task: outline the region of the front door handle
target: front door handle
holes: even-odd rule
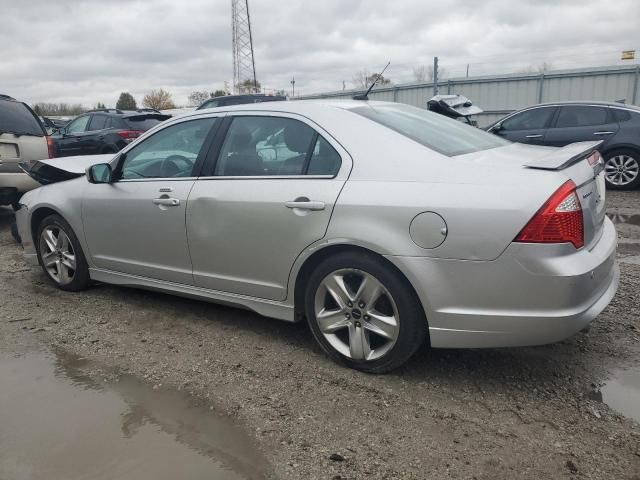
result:
[[[526,138],[538,138],[542,137],[542,134],[534,134],[530,135],[527,135]]]
[[[306,199],[308,200],[298,200],[285,202],[285,207],[292,209],[297,209],[317,211],[324,210],[326,206],[324,202],[318,201],[313,201]]]
[[[597,131],[599,132],[594,132],[594,135],[604,136],[613,134],[615,132],[609,131]]]
[[[171,207],[169,206],[176,206],[180,205],[180,200],[175,198],[163,197],[159,198],[157,198],[152,200],[152,201],[155,205]]]

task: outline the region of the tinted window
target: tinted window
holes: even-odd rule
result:
[[[617,122],[625,122],[630,120],[631,118],[631,112],[624,110],[614,108],[610,109],[610,110],[614,118]]]
[[[29,135],[44,136],[45,133],[41,124],[34,114],[22,102],[0,100],[0,132],[16,133]]]
[[[535,108],[516,114],[502,122],[502,128],[508,131],[527,130],[542,129],[546,127],[555,110],[555,107],[545,107],[543,108]]]
[[[140,117],[128,117],[124,119],[128,129],[129,128],[132,130],[146,131],[154,127],[170,117],[156,117],[142,116]]]
[[[608,109],[603,107],[579,106],[562,106],[556,124],[556,128],[576,127],[600,125],[608,123]]]
[[[246,176],[301,175],[305,166],[305,162],[316,142],[316,132],[305,124],[296,120],[280,117],[249,116],[234,118],[227,134],[217,162],[214,174],[221,176]]]
[[[387,127],[431,149],[446,155],[451,156],[499,147],[511,143],[499,137],[438,114],[407,105],[395,104],[396,105],[365,106],[353,108],[352,111]]]
[[[195,163],[207,135],[216,120],[215,118],[206,118],[184,122],[162,129],[127,152],[124,162],[121,168],[121,179],[158,178],[187,177],[192,175]]]
[[[333,176],[337,174],[341,165],[341,158],[339,154],[323,137],[319,136],[316,143],[311,157],[309,163],[308,168],[306,173],[310,175],[329,175]]]
[[[106,128],[106,124],[107,118],[105,115],[93,115],[90,122],[88,130],[92,131],[101,130],[105,128]]]
[[[66,128],[67,133],[79,133],[85,131],[90,118],[89,116],[83,116],[76,119],[69,124]]]
[[[213,101],[208,101],[202,104],[199,108],[199,109],[210,108],[214,108],[218,106],[219,104],[219,100],[211,100]]]

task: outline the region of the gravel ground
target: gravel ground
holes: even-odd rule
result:
[[[149,292],[101,285],[79,294],[63,293],[50,286],[41,270],[27,267],[9,233],[10,211],[0,211],[0,350],[15,351],[34,342],[61,348],[147,380],[158,388],[180,388],[237,419],[255,438],[277,478],[359,479],[382,478],[538,479],[545,478],[640,479],[640,426],[590,396],[616,368],[640,368],[640,295],[640,265],[633,259],[640,254],[640,226],[620,224],[621,286],[614,301],[594,322],[589,330],[559,344],[532,348],[477,350],[422,350],[405,368],[385,376],[372,376],[337,367],[321,353],[305,325],[284,323],[241,310]],[[640,212],[640,192],[608,193],[609,213],[631,218]]]

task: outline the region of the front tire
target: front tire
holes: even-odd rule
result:
[[[607,153],[605,156],[605,179],[608,188],[614,190],[631,190],[640,187],[640,153],[630,149],[618,149]]]
[[[305,293],[305,308],[307,320],[315,338],[322,348],[332,359],[348,367],[371,373],[384,373],[403,365],[423,343],[427,333],[427,322],[419,301],[407,280],[394,268],[373,255],[359,252],[344,252],[324,260],[310,276]]]
[[[90,283],[88,265],[80,244],[70,225],[59,215],[54,214],[43,219],[38,228],[36,240],[38,259],[43,271],[53,284],[61,290],[70,291],[79,291],[87,288]]]

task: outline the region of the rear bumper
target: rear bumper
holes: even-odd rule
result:
[[[25,173],[0,173],[0,189],[6,189],[15,188],[20,194],[38,187],[41,185],[30,177]]]
[[[422,301],[429,324],[431,346],[443,348],[473,348],[536,345],[556,342],[569,337],[585,327],[608,305],[617,290],[619,279],[619,269],[615,260],[617,236],[611,220],[605,219],[602,237],[592,248],[577,251],[570,245],[511,244],[499,258],[493,261],[471,261],[432,259],[420,257],[389,257],[409,278]]]

